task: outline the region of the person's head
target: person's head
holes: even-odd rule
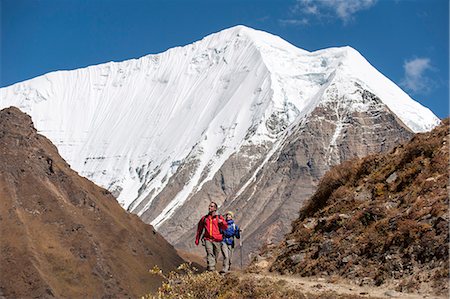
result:
[[[233,212],[229,211],[228,211],[225,216],[226,216],[226,220],[232,220],[234,215],[233,216]]]
[[[210,202],[209,206],[208,207],[209,213],[215,213],[217,210],[217,204],[214,202]]]

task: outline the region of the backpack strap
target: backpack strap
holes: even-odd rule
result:
[[[201,221],[205,227],[206,224],[206,217],[209,215],[205,215],[201,218]]]

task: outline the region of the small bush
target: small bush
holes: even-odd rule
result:
[[[197,273],[197,269],[193,268],[186,264],[182,264],[177,271],[171,272],[166,276],[158,267],[153,268],[149,273],[162,277],[164,281],[156,294],[148,294],[142,297],[144,299],[152,299],[159,298],[163,299],[182,298],[245,298],[306,298],[305,296],[294,290],[286,288],[285,284],[276,283],[268,279],[258,279],[246,277],[241,277],[234,273],[230,273],[224,276],[221,275],[217,272],[211,272]]]

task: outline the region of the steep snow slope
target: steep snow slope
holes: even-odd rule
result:
[[[213,177],[228,158],[244,146],[266,145],[272,149],[267,155],[275,151],[280,139],[289,126],[299,122],[318,105],[327,86],[336,81],[356,82],[379,97],[410,129],[416,132],[431,130],[439,121],[432,112],[414,101],[399,88],[370,65],[357,51],[348,47],[327,49],[311,53],[297,48],[278,37],[242,26],[237,26],[211,35],[190,45],[171,49],[163,53],[117,63],[113,62],[71,71],[54,72],[1,89],[0,108],[13,105],[30,114],[38,130],[54,142],[62,155],[76,171],[116,194],[123,207],[142,215],[182,165],[192,161],[193,165],[189,178],[184,185],[150,222],[158,227],[194,193]],[[145,204],[139,205],[145,197]],[[361,104],[355,103],[355,109]]]

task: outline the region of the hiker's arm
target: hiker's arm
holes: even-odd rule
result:
[[[204,228],[203,221],[204,223],[203,218],[199,221],[197,228],[197,232],[196,235],[195,244],[197,245],[199,244],[199,240],[203,231]]]
[[[240,230],[238,226],[236,225],[235,233],[235,237],[238,239],[240,239]]]
[[[221,216],[219,216],[218,222],[219,228],[223,230],[224,232],[228,227],[228,225],[224,218]]]

